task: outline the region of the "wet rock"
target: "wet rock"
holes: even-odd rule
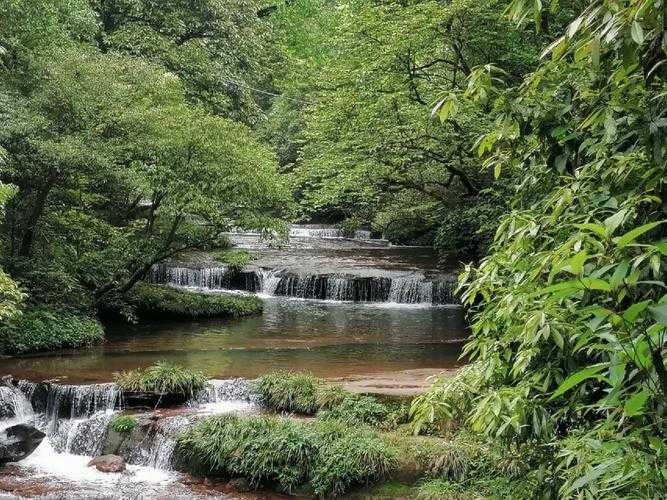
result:
[[[125,408],[142,409],[152,410],[151,409],[167,407],[182,405],[190,398],[190,394],[178,393],[166,393],[144,392],[135,392],[123,391],[122,398]]]
[[[23,459],[30,455],[41,443],[46,435],[31,425],[25,424],[17,424],[0,431],[0,465],[10,462],[15,462]]]
[[[227,484],[228,489],[234,492],[243,493],[251,491],[252,489],[249,482],[246,478],[237,478],[230,480]]]
[[[126,467],[126,462],[122,457],[115,455],[102,455],[94,458],[88,463],[88,467],[95,466],[97,470],[107,473],[117,473],[125,471]]]

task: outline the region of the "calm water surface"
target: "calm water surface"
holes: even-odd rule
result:
[[[17,377],[34,380],[57,379],[71,383],[109,381],[115,372],[147,366],[159,360],[167,360],[204,370],[212,378],[255,377],[272,370],[283,369],[308,370],[323,378],[417,368],[447,368],[456,364],[465,330],[462,309],[458,307],[416,307],[385,304],[360,304],[323,302],[272,298],[265,301],[265,312],[260,316],[233,321],[161,322],[134,326],[122,325],[109,325],[106,345],[88,349],[47,355],[0,359],[0,374],[9,373]]]

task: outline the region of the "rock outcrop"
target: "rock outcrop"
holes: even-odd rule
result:
[[[30,455],[41,443],[45,436],[45,434],[33,426],[28,424],[18,424],[6,428],[0,431],[0,465],[10,462],[20,461]]]
[[[117,473],[125,471],[126,467],[126,463],[124,459],[117,455],[104,455],[93,458],[88,464],[88,468],[94,466],[98,470],[107,473]]]

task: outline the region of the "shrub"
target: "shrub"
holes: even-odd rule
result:
[[[67,348],[77,348],[102,342],[104,338],[104,330],[100,322],[93,318],[61,310],[41,307],[33,307],[0,324],[0,352],[7,354],[20,354],[29,352],[46,351]]]
[[[241,271],[253,258],[252,254],[245,250],[233,249],[229,249],[213,254],[213,256],[217,261],[227,265],[228,267],[237,272]]]
[[[114,374],[114,380],[121,390],[132,392],[151,392],[163,394],[170,393],[192,395],[204,388],[207,383],[207,378],[204,373],[198,370],[185,368],[166,361],[159,361],[154,365],[146,368],[122,372]]]
[[[367,396],[347,396],[340,404],[332,406],[330,409],[319,412],[317,417],[326,420],[336,419],[352,425],[363,424],[363,425],[380,426],[385,422],[389,413],[389,409],[374,398]]]
[[[283,491],[290,492],[300,485],[310,485],[317,496],[339,495],[345,493],[352,485],[367,484],[388,474],[396,466],[396,451],[382,440],[378,434],[367,428],[351,428],[339,422],[324,422],[306,423],[275,417],[257,417],[243,418],[233,415],[207,418],[178,437],[176,449],[176,458],[183,468],[195,473],[228,477],[241,476],[247,478],[252,486],[272,485]]]
[[[237,318],[261,313],[263,306],[262,300],[256,297],[228,294],[206,294],[180,290],[164,286],[142,284],[136,286],[131,295],[130,300],[135,306],[140,316],[149,317],[155,316],[160,317],[168,316],[174,318],[186,318],[190,319],[222,317]]]
[[[129,433],[137,426],[137,421],[134,417],[126,415],[122,415],[114,418],[110,425],[112,430],[118,433],[125,434]]]
[[[319,410],[318,395],[324,386],[324,381],[308,373],[285,371],[287,372],[275,372],[262,376],[255,384],[255,390],[261,403],[274,410],[293,412],[310,415],[314,414]],[[323,395],[328,395],[330,390],[326,389]]]

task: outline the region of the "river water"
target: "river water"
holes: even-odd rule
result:
[[[280,249],[268,248],[256,235],[236,234],[236,244],[254,250],[257,256],[240,277],[206,257],[155,267],[151,281],[212,293],[255,293],[264,299],[264,313],[240,320],[168,321],[108,325],[106,344],[86,349],[0,359],[0,372],[25,381],[13,391],[0,390],[0,404],[16,406],[17,417],[0,421],[0,429],[18,421],[35,422],[48,436],[33,455],[19,463],[0,468],[0,491],[30,497],[45,495],[68,498],[191,498],[215,494],[222,498],[236,498],[231,495],[196,489],[170,468],[170,452],[179,429],[203,415],[248,410],[254,403],[241,391],[227,389],[277,369],[306,370],[322,377],[333,378],[378,374],[391,377],[394,372],[413,369],[445,369],[456,366],[466,331],[463,312],[454,295],[455,263],[440,263],[429,249],[388,247],[384,240],[348,239],[328,227],[293,227],[294,246]],[[212,380],[211,390],[175,415],[154,420],[165,427],[128,455],[129,474],[104,474],[86,466],[90,457],[101,453],[110,420],[122,408],[110,383],[115,372],[147,366],[163,359],[205,371]],[[51,400],[73,401],[86,411],[64,416],[56,409],[31,409],[31,382],[53,381]],[[356,237],[367,238],[371,235],[361,232]]]

